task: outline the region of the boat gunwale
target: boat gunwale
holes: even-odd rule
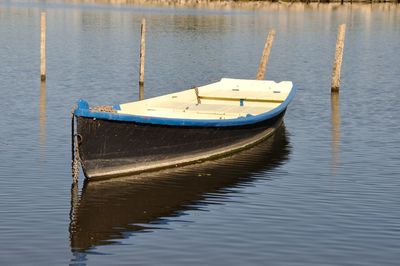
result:
[[[278,115],[285,110],[294,97],[296,93],[297,88],[293,85],[290,92],[284,101],[276,107],[266,112],[256,115],[249,115],[231,119],[199,119],[177,118],[172,118],[148,116],[133,115],[107,112],[92,112],[89,108],[89,103],[82,99],[78,100],[77,107],[74,112],[75,116],[116,121],[132,122],[140,124],[148,124],[172,126],[182,126],[205,127],[219,127],[242,126],[254,124],[266,120],[270,119]],[[117,111],[119,107],[118,105],[114,107]]]

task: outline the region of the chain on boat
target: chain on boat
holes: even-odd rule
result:
[[[73,182],[74,183],[78,182],[81,163],[81,160],[79,154],[79,146],[82,140],[82,138],[79,134],[75,133],[75,114],[74,114],[77,108],[77,105],[74,105],[71,112],[71,147],[72,159],[71,170],[72,174]],[[96,106],[90,109],[93,112],[105,112],[116,113],[116,109],[115,111],[112,106]]]
[[[72,109],[71,114],[71,143],[72,161],[71,166],[73,182],[77,184],[79,177],[80,163],[79,150],[79,143],[78,136],[75,132],[75,117],[74,113],[77,108],[76,104]]]

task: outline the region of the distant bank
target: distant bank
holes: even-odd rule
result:
[[[264,1],[242,0],[70,0],[65,2],[76,3],[110,4],[119,5],[131,5],[150,6],[173,7],[200,8],[221,9],[234,9],[236,8],[252,10],[266,9],[271,10],[277,10],[288,7],[299,10],[313,8],[336,8],[341,4],[346,5],[357,4],[357,6],[364,6],[372,4],[379,4],[384,10],[386,6],[397,6],[400,2],[400,0],[294,0]]]
[[[282,4],[305,3],[363,3],[367,4],[374,3],[400,3],[400,0],[292,0],[266,0],[262,1],[258,0],[70,0],[65,2],[82,3],[115,4],[152,4],[175,5],[211,5],[211,4],[224,6],[229,5],[241,5],[245,4],[252,5],[275,4]]]

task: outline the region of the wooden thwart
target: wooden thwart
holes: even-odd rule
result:
[[[262,102],[277,103],[281,103],[284,101],[282,100],[263,99],[251,98],[244,98],[226,97],[208,96],[200,96],[197,98],[202,99],[211,100],[215,100],[234,101],[238,101],[242,100],[250,102]]]

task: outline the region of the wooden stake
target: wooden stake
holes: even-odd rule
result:
[[[41,38],[40,51],[41,51],[40,55],[41,63],[40,67],[41,75],[41,81],[45,81],[46,79],[46,14],[47,13],[43,12],[41,14]]]
[[[275,35],[275,31],[273,28],[269,33],[265,44],[262,56],[260,62],[257,75],[256,78],[258,80],[263,80],[265,75],[266,69],[267,63],[268,65],[269,56],[272,45]]]
[[[338,30],[335,55],[333,66],[332,75],[331,88],[331,92],[337,92],[339,91],[340,83],[340,79],[341,69],[343,54],[345,35],[346,28],[346,24],[343,24],[339,26]]]
[[[140,89],[139,94],[139,99],[142,100],[144,99],[144,73],[145,53],[145,41],[146,23],[145,18],[142,18],[141,29],[141,36],[140,53],[139,78],[139,85]]]

